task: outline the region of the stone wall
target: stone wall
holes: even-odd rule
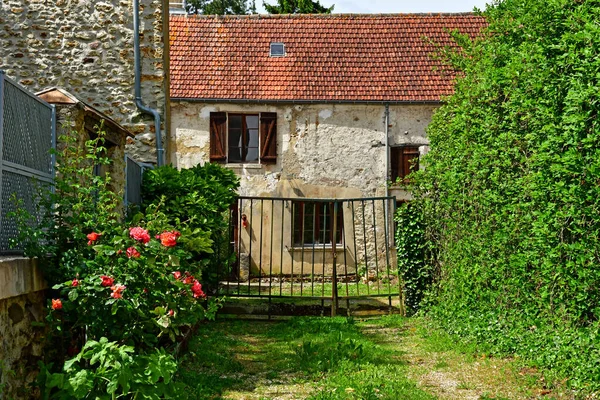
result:
[[[1,0],[0,5],[0,68],[6,71],[7,75],[33,92],[52,86],[64,88],[136,134],[135,140],[130,138],[128,152],[141,161],[155,162],[154,127],[152,118],[139,112],[134,103],[133,15],[132,0]],[[164,65],[163,19],[169,16],[162,13],[164,0],[140,0],[141,9],[140,18],[142,69],[142,97],[145,104],[160,111],[164,119],[168,91]]]
[[[42,355],[45,331],[42,324],[35,324],[44,322],[45,312],[44,307],[45,303],[44,290],[46,286],[35,260],[20,258],[2,257],[0,261],[0,339],[0,399],[28,399],[37,398],[39,394],[31,385],[37,375],[38,369],[37,362],[42,359]]]
[[[385,105],[347,104],[276,105],[270,104],[250,104],[246,105],[173,102],[171,110],[171,130],[170,157],[177,168],[186,168],[209,161],[209,112],[220,111],[243,113],[277,112],[278,159],[275,165],[243,164],[227,164],[242,178],[240,194],[291,197],[316,197],[331,198],[381,196],[386,192]],[[389,145],[414,144],[422,145],[425,152],[428,142],[425,131],[437,106],[430,105],[390,105]]]

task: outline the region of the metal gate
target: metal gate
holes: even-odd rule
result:
[[[274,312],[273,302],[296,305],[301,303],[320,308],[322,314],[329,309],[332,316],[345,311],[348,315],[364,301],[370,299],[390,310],[396,308],[402,312],[402,302],[393,235],[393,213],[396,201],[394,197],[382,197],[347,199],[327,199],[256,197],[240,196],[231,211],[229,228],[230,250],[236,256],[231,264],[223,264],[219,273],[217,294],[235,298],[254,298],[268,300],[268,317]]]

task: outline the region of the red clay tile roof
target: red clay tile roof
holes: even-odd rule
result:
[[[246,100],[288,100],[338,102],[352,101],[403,102],[436,102],[452,91],[453,74],[440,71],[441,63],[430,56],[435,47],[428,40],[445,45],[452,44],[448,31],[457,30],[475,37],[485,25],[483,17],[467,14],[425,14],[355,15],[328,15],[230,16],[196,16],[170,15],[170,54],[171,98]],[[287,56],[277,58],[269,56],[270,42],[284,42]]]

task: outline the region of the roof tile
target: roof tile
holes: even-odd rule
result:
[[[475,37],[486,24],[482,17],[471,14],[405,14],[371,15],[334,14],[330,15],[237,16],[170,16],[171,98],[268,100],[351,101],[439,101],[442,96],[451,93],[454,74],[431,55],[436,48],[430,41],[442,46],[453,45],[449,32],[455,30]],[[270,42],[283,42],[286,47],[286,57],[269,58]]]

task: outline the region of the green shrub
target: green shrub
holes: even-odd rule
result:
[[[102,338],[98,341],[89,340],[78,355],[64,364],[63,372],[57,373],[51,373],[43,364],[37,381],[46,393],[53,392],[52,399],[107,399],[122,398],[149,399],[176,398],[178,385],[171,381],[177,370],[177,364],[173,357],[161,349],[154,350],[147,355],[136,355],[133,347],[119,345],[115,342],[109,342],[106,338]]]
[[[600,126],[598,122],[600,77],[600,5],[597,1],[541,0],[507,0],[490,5],[485,13],[489,25],[482,39],[473,43],[455,34],[463,49],[448,58],[461,72],[454,93],[436,113],[428,130],[432,148],[423,163],[427,167],[414,176],[414,192],[428,230],[438,252],[442,278],[432,313],[451,331],[491,344],[500,352],[513,352],[568,379],[574,387],[600,389],[599,359],[582,350],[584,343],[596,349],[600,344],[597,334],[600,314],[600,270],[598,266],[600,250]]]
[[[177,367],[172,354],[176,354],[182,339],[200,320],[213,318],[219,305],[219,299],[206,300],[203,271],[214,249],[211,229],[218,224],[218,214],[225,207],[221,204],[211,205],[219,196],[206,200],[205,209],[216,210],[211,223],[200,228],[193,219],[183,220],[168,214],[163,198],[145,208],[145,213],[132,214],[127,224],[121,220],[121,198],[110,190],[110,177],[94,175],[94,167],[110,162],[103,155],[103,132],[96,138],[79,147],[77,132],[61,138],[66,148],[59,154],[55,192],[40,194],[40,205],[45,212],[40,223],[33,223],[34,218],[20,207],[16,214],[21,227],[19,240],[25,247],[27,256],[40,258],[45,278],[51,286],[47,320],[52,328],[42,376],[44,396],[52,398],[161,398],[170,394],[169,382]],[[211,180],[213,194],[217,192],[218,182]]]
[[[408,315],[413,315],[419,310],[422,302],[434,283],[438,279],[434,253],[433,243],[428,239],[424,220],[424,216],[419,208],[419,203],[402,203],[398,209],[394,218],[397,224],[396,235],[396,244],[399,273],[402,278],[405,307]]]
[[[187,169],[178,170],[169,165],[146,171],[143,180],[142,195],[145,207],[162,202],[161,210],[169,219],[171,223],[177,221],[184,221],[195,227],[208,232],[221,231],[227,222],[223,215],[235,201],[237,195],[236,191],[239,185],[239,180],[233,171],[224,168],[216,164],[207,163]]]
[[[202,249],[191,249],[196,255],[197,260],[202,260],[205,266],[204,281],[212,290],[216,286],[220,273],[223,277],[227,272],[227,267],[233,263],[234,255],[230,248],[229,215],[230,208],[234,203],[237,195],[236,191],[239,185],[239,180],[233,172],[216,164],[208,163],[191,168],[179,170],[171,166],[166,166],[146,171],[143,181],[142,194],[144,200],[143,209],[151,208],[160,204],[160,209],[167,217],[170,223],[175,224],[181,221],[192,228],[204,232],[210,232],[209,238],[214,242],[212,247],[214,251],[209,255],[203,254]]]

